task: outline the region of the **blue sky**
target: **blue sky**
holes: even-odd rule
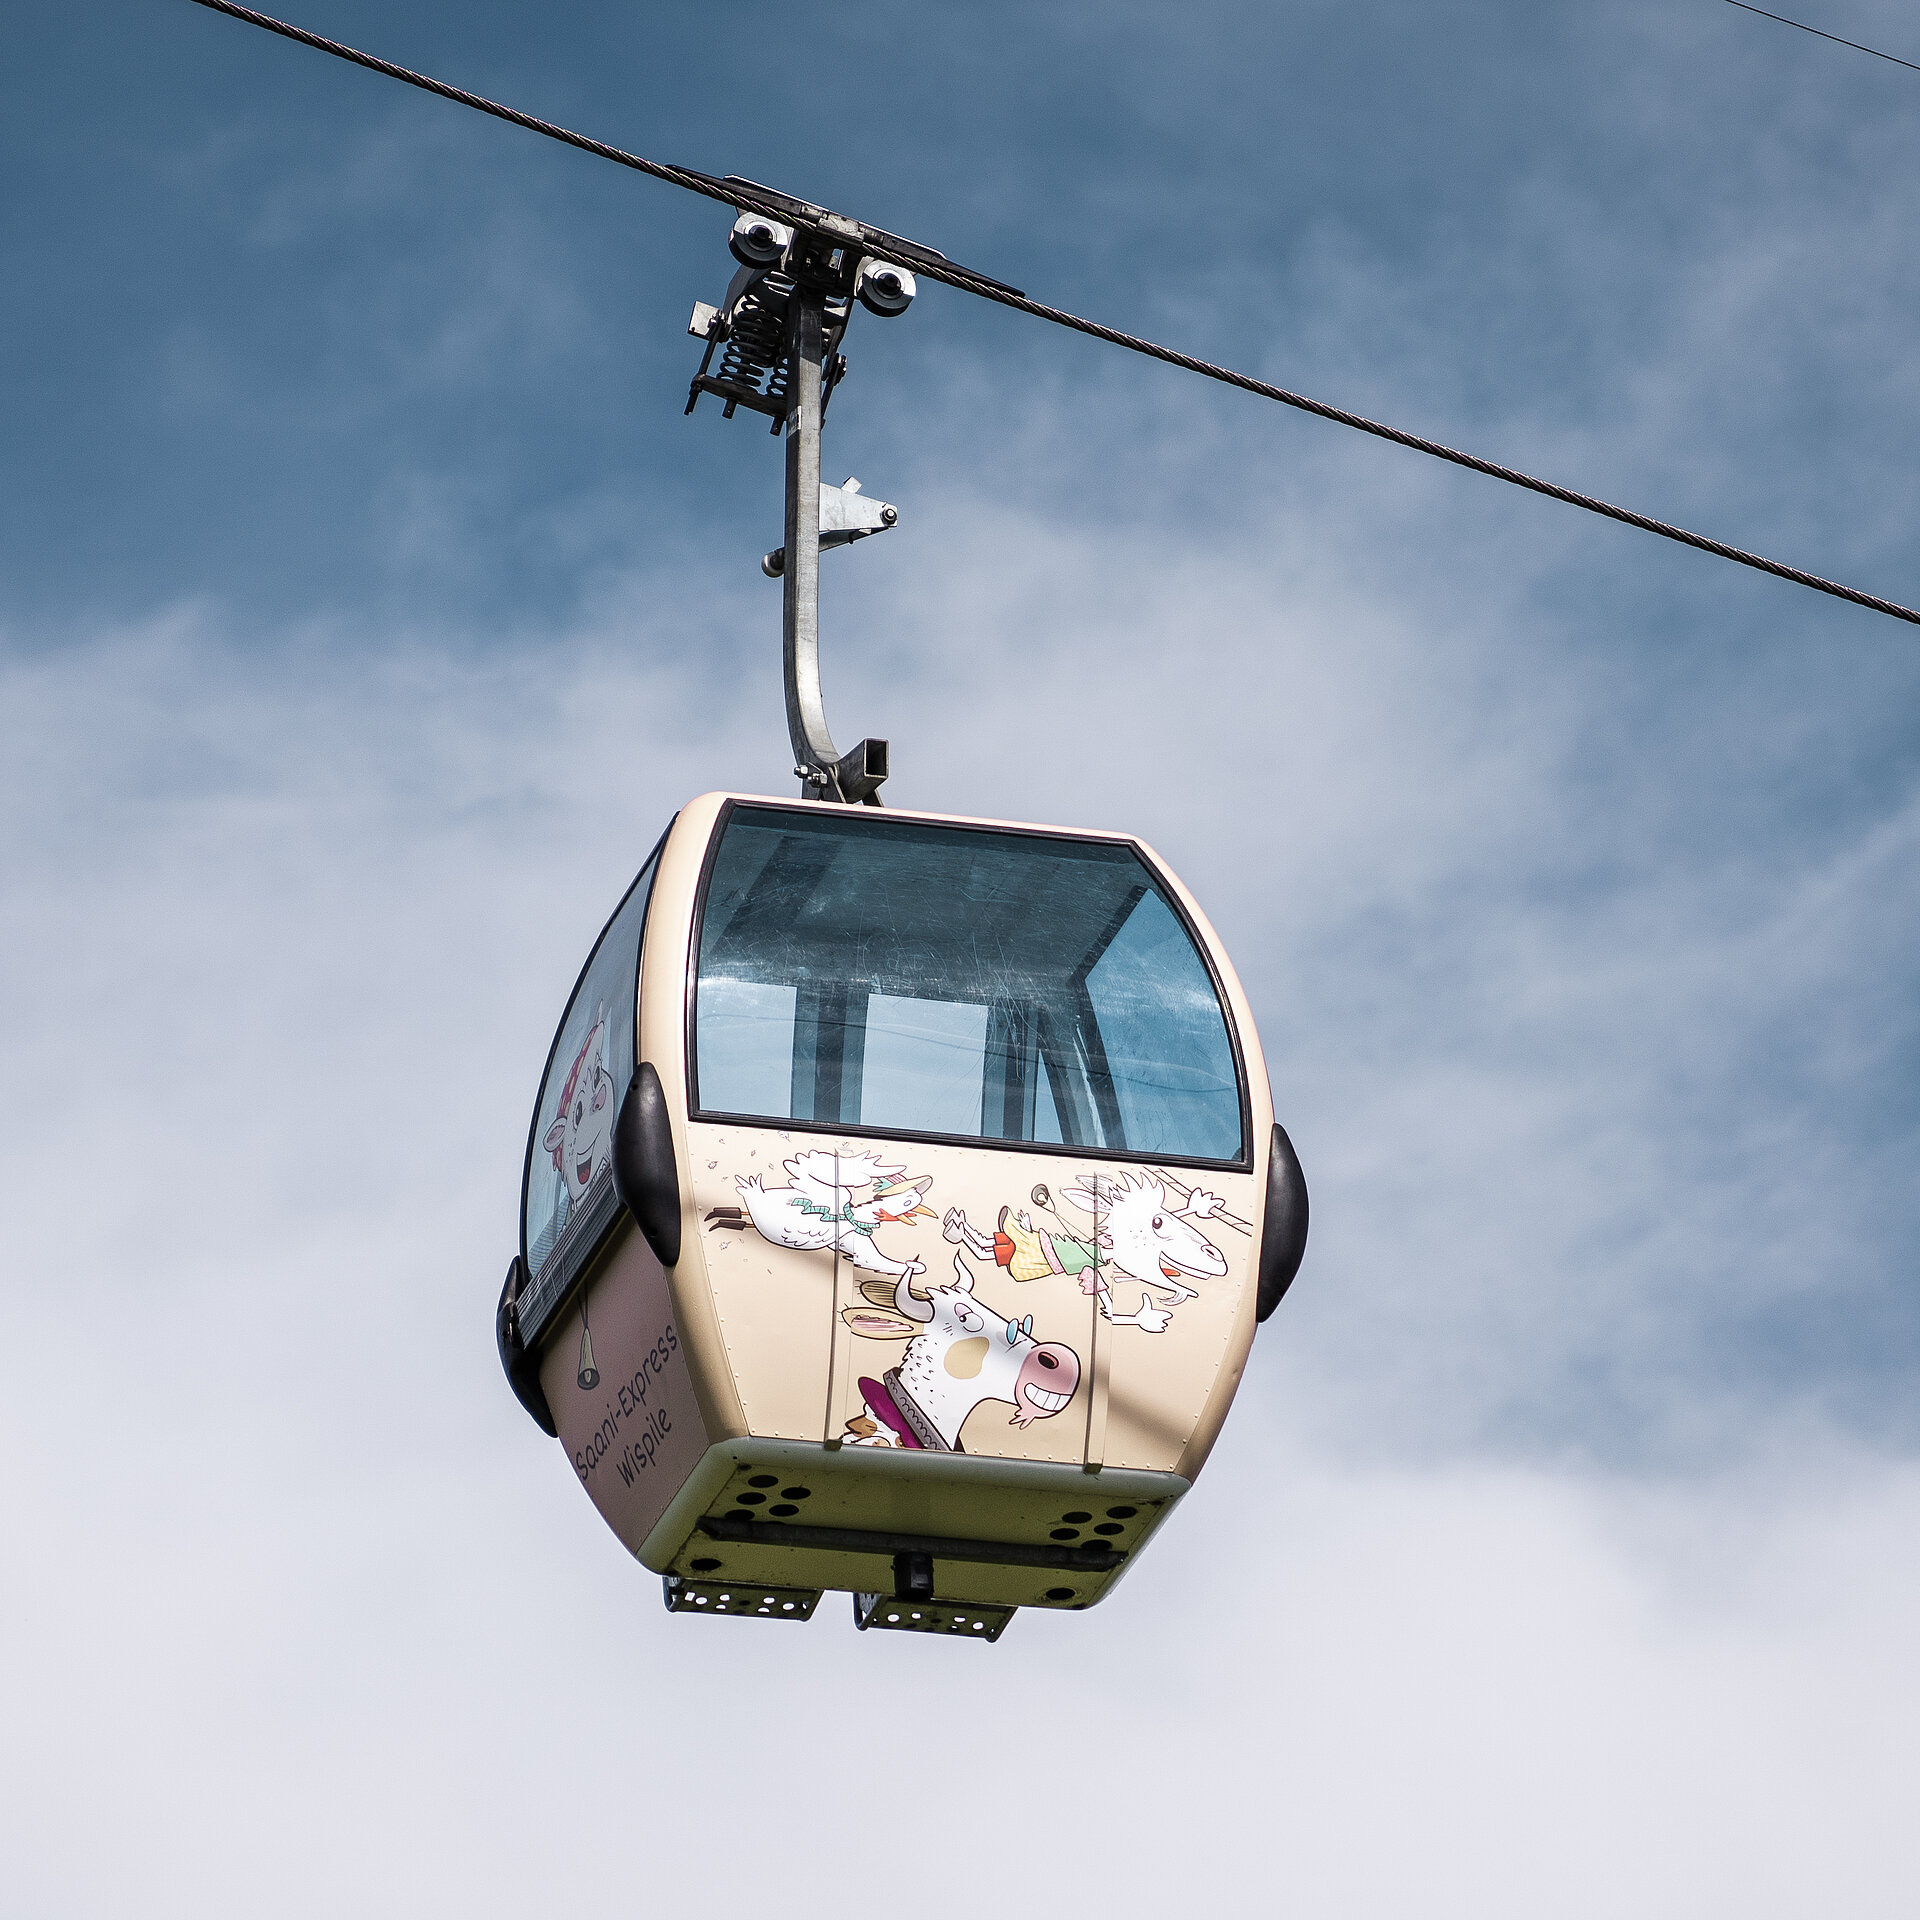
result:
[[[899,803],[1138,830],[1173,860],[1234,949],[1315,1196],[1313,1245],[1182,1526],[1097,1615],[1017,1624],[989,1661],[1007,1705],[923,1646],[874,1647],[825,1615],[797,1640],[667,1619],[504,1391],[489,1337],[538,1067],[581,953],[675,805],[708,787],[782,788],[777,595],[754,563],[778,539],[779,448],[747,419],[684,418],[688,307],[728,278],[721,210],[173,0],[86,3],[10,21],[0,166],[0,988],[13,1389],[0,1403],[17,1650],[0,1668],[11,1872],[34,1912],[414,1912],[641,1889],[731,1912],[837,1913],[914,1870],[924,1793],[949,1782],[1001,1834],[1001,1866],[1070,1911],[1294,1903],[1325,1915],[1752,1912],[1910,1913],[1918,1887],[1892,1811],[1911,1766],[1920,1315],[1915,1306],[1920,643],[1908,629],[930,287],[902,322],[856,321],[826,464],[902,507],[899,530],[826,564],[827,708],[841,737],[890,736]],[[1914,229],[1920,78],[1719,4],[615,8],[312,1],[302,23],[657,158],[768,181],[917,237],[1043,298],[1907,602],[1918,601]],[[1920,59],[1920,27],[1890,0],[1827,0],[1818,25]],[[888,1747],[903,1697],[921,1703],[942,1768]],[[778,1778],[794,1844],[748,1808]],[[1092,1831],[1098,1860],[1059,1875],[1064,1833]]]

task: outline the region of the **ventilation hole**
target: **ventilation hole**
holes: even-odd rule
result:
[[[709,1604],[707,1596],[701,1595],[695,1595],[695,1604],[702,1606]]]
[[[783,1602],[783,1610],[790,1611],[794,1610],[796,1604],[792,1601]]]
[[[736,1501],[743,1506],[752,1506],[764,1503],[766,1496],[760,1493],[749,1492],[736,1495]]]
[[[781,1489],[781,1497],[786,1500],[804,1500],[810,1497],[810,1489],[803,1486],[793,1486]]]
[[[1058,1587],[1047,1590],[1045,1597],[1050,1601],[1061,1601],[1072,1600],[1075,1596],[1077,1590],[1063,1587]]]
[[[751,1477],[748,1482],[749,1486],[756,1488],[764,1488],[774,1486],[777,1481],[777,1476],[763,1474]]]
[[[1116,1535],[1124,1532],[1124,1527],[1120,1523],[1108,1522],[1097,1525],[1093,1530],[1098,1534],[1108,1536]]]
[[[976,1620],[972,1622],[972,1629],[975,1631],[980,1631],[984,1629],[986,1623],[982,1620]]]
[[[751,1509],[744,1507],[736,1507],[724,1517],[730,1521],[751,1521],[757,1518]]]
[[[896,1612],[888,1614],[888,1619],[889,1623],[897,1623],[901,1618],[900,1614]]]
[[[1116,1520],[1125,1520],[1134,1517],[1138,1511],[1134,1506],[1113,1506],[1107,1510],[1109,1518]]]
[[[771,1516],[782,1517],[787,1517],[795,1515],[800,1511],[796,1505],[789,1503],[780,1503],[769,1507],[767,1511]]]
[[[1062,1519],[1069,1523],[1084,1523],[1092,1519],[1091,1512],[1077,1510],[1064,1513]]]
[[[690,1566],[693,1571],[703,1573],[718,1570],[722,1564],[718,1559],[710,1558],[701,1558],[690,1561]]]
[[[1079,1536],[1079,1529],[1075,1527],[1063,1527],[1052,1530],[1050,1537],[1056,1540],[1067,1541],[1076,1540]]]

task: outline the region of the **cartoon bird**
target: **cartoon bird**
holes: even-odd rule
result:
[[[801,1251],[835,1248],[856,1267],[900,1278],[923,1273],[925,1262],[891,1260],[878,1249],[873,1238],[879,1227],[934,1216],[921,1200],[933,1177],[905,1180],[903,1167],[882,1164],[877,1155],[846,1156],[818,1150],[793,1157],[782,1164],[793,1184],[783,1188],[767,1188],[759,1176],[740,1176],[734,1181],[753,1227],[772,1243]],[[716,1209],[706,1217],[708,1226],[737,1227],[739,1209]],[[857,1204],[851,1196],[868,1186],[875,1190]]]
[[[935,1211],[921,1203],[932,1182],[932,1175],[914,1179],[899,1178],[883,1181],[867,1199],[852,1206],[851,1212],[854,1224],[875,1227],[882,1224],[910,1222],[917,1219],[935,1217]]]

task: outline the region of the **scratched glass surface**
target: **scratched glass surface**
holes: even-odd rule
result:
[[[704,1111],[849,1127],[1228,1162],[1242,1157],[1241,1104],[1228,1028],[1209,972],[1184,923],[1141,860],[1126,846],[894,821],[866,809],[835,817],[741,807],[730,818],[708,878],[695,997],[695,1102]]]

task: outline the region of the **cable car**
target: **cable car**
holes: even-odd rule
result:
[[[1221,946],[1176,877],[1136,838],[881,808],[888,742],[838,751],[825,724],[818,661],[819,559],[898,525],[895,507],[820,480],[820,431],[854,305],[894,318],[915,298],[914,275],[804,204],[740,182],[794,217],[742,210],[728,242],[739,267],[721,305],[696,304],[688,330],[707,344],[688,398],[769,416],[786,437],[785,543],[761,563],[782,584],[785,693],[799,799],[712,793],[681,810],[604,928],[559,1023],[531,1124],[522,1192],[522,1238],[496,1310],[500,1357],[519,1400],[564,1449],[586,1494],[678,1611],[807,1620],[827,1590],[851,1592],[858,1626],[996,1640],[1018,1607],[1085,1608],[1102,1600],[1191,1486],[1219,1432],[1254,1334],[1298,1269],[1308,1218],[1302,1171],[1278,1124],[1249,1008]]]
[[[1304,1244],[1307,1196],[1292,1146],[1276,1122],[1256,1031],[1227,955],[1179,879],[1136,838],[816,801],[711,793],[679,813],[600,935],[557,1030],[532,1122],[523,1187],[522,1238],[496,1320],[507,1378],[626,1548],[663,1579],[671,1609],[804,1620],[828,1589],[852,1592],[859,1625],[996,1639],[1016,1607],[1083,1609],[1101,1600],[1177,1506],[1215,1443],[1256,1329],[1294,1277]]]

